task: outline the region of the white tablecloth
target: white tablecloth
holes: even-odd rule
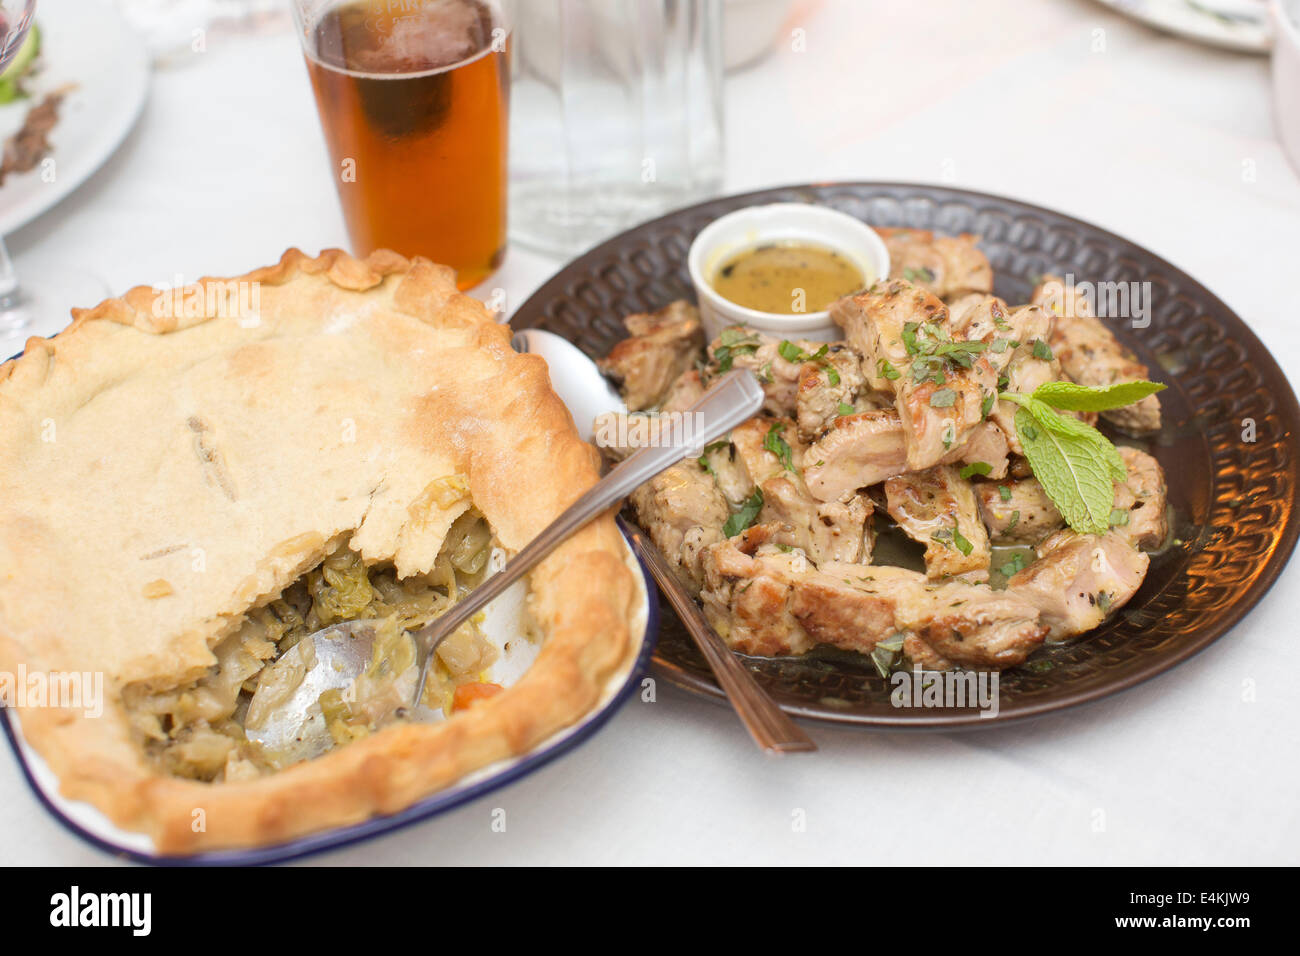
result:
[[[1295,863],[1300,857],[1300,735],[1296,734],[1294,677],[1300,658],[1292,600],[1300,593],[1300,566],[1293,563],[1249,618],[1213,647],[1163,677],[1100,703],[1022,725],[958,734],[883,734],[809,725],[821,753],[772,761],[757,754],[730,711],[660,684],[655,703],[630,702],[594,740],[516,785],[396,835],[318,858],[327,863]],[[840,0],[801,4],[791,24],[807,31],[805,53],[783,44],[762,64],[727,78],[727,192],[816,179],[892,179],[939,182],[1010,195],[1065,211],[1135,239],[1198,277],[1242,315],[1293,377],[1300,368],[1300,326],[1293,305],[1300,237],[1300,182],[1274,138],[1266,59],[1210,50],[1138,26],[1087,0]],[[83,189],[9,240],[19,268],[68,266],[93,270],[113,288],[244,271],[276,260],[284,248],[347,245],[301,57],[290,33],[253,38],[209,36],[207,52],[158,75],[142,120],[121,149]],[[65,833],[31,797],[11,760],[0,761],[0,863],[97,863],[108,859]],[[514,249],[497,279],[513,309],[561,263]],[[506,810],[506,832],[491,827],[496,808]]]

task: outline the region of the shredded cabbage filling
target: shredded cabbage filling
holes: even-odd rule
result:
[[[363,619],[378,619],[371,662],[348,694],[338,689],[322,693],[319,703],[336,746],[363,738],[383,723],[403,717],[397,706],[414,692],[417,654],[410,634],[440,615],[483,578],[492,548],[491,531],[480,513],[471,509],[453,523],[431,571],[399,580],[391,565],[366,566],[357,553],[342,546],[266,605],[249,610],[236,629],[212,648],[218,661],[198,682],[159,691],[142,684],[127,686],[124,695],[131,722],[149,757],[174,776],[215,782],[251,779],[282,768],[285,763],[246,735],[244,725],[255,726],[263,715],[249,710],[255,694],[263,689],[257,705],[265,710],[292,694],[313,660],[302,653],[284,656],[306,636],[333,623]],[[483,682],[498,653],[479,630],[480,616],[448,637],[437,650],[422,702],[449,715],[459,687]]]

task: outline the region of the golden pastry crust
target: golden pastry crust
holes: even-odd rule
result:
[[[395,725],[321,757],[252,781],[209,784],[167,777],[146,759],[128,724],[120,689],[136,680],[172,686],[195,678],[215,662],[210,649],[250,608],[271,598],[343,541],[370,561],[392,561],[403,574],[428,570],[461,503],[447,503],[434,482],[454,473],[466,477],[472,499],[510,553],[526,543],[598,477],[595,451],[580,440],[540,358],[511,350],[508,327],[495,323],[479,301],[456,292],[451,269],[384,251],[360,260],[333,249],[313,259],[292,248],[277,263],[234,280],[205,279],[183,296],[139,287],[74,316],[73,325],[53,339],[31,338],[23,355],[0,366],[0,671],[99,671],[105,676],[104,715],[52,707],[20,707],[23,734],[57,773],[64,796],[94,804],[120,826],[150,834],[164,854],[263,845],[397,811],[494,761],[522,753],[595,707],[609,678],[627,666],[637,651],[631,625],[640,596],[612,517],[602,517],[564,544],[531,574],[530,608],[545,642],[531,669],[508,691],[438,724]],[[241,294],[256,308],[234,308]]]

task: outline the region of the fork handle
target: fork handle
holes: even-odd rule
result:
[[[650,569],[653,577],[694,640],[740,720],[760,748],[769,753],[810,752],[818,750],[815,743],[781,710],[755,680],[752,674],[731,651],[708,622],[697,604],[681,583],[661,551],[644,533],[620,518],[618,523],[631,540],[634,548]]]

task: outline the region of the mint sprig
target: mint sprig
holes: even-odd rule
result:
[[[1125,479],[1128,471],[1116,447],[1097,429],[1071,416],[1061,414],[1057,409],[1090,411],[1115,408],[1134,403],[1164,388],[1162,384],[1137,381],[1105,386],[1084,386],[1062,382],[1045,383],[1031,395],[1003,392],[998,397],[1020,405],[1014,417],[1016,432],[1036,479],[1072,529],[1080,533],[1103,534],[1110,528],[1114,501],[1114,483]]]
[[[1085,386],[1063,381],[1045,383],[1034,391],[1032,396],[1055,408],[1075,411],[1096,412],[1109,410],[1133,404],[1166,388],[1165,384],[1141,380],[1137,380],[1104,386]]]

